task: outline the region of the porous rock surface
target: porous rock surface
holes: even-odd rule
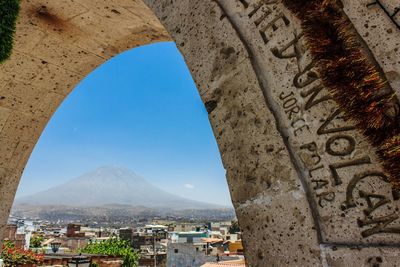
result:
[[[232,198],[243,233],[246,258],[249,266],[400,266],[400,227],[399,194],[392,189],[376,157],[374,150],[349,120],[344,120],[342,112],[323,86],[315,70],[298,21],[279,1],[237,0],[147,0],[143,2],[136,0],[62,0],[58,1],[24,0],[19,18],[14,51],[11,59],[0,67],[0,230],[4,228],[20,177],[27,160],[44,127],[62,101],[81,79],[112,56],[133,47],[159,41],[174,40],[185,58],[207,110],[226,170]],[[400,89],[400,14],[398,0],[343,0],[343,9],[351,21],[365,51],[377,66],[388,83],[398,94]]]

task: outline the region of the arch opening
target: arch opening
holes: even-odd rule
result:
[[[142,46],[121,54],[103,64],[81,82],[59,107],[47,126],[32,154],[22,177],[11,214],[11,221],[35,226],[26,231],[25,247],[29,248],[30,241],[44,238],[42,245],[55,239],[62,244],[57,253],[68,254],[80,250],[86,251],[89,242],[98,242],[111,239],[114,232],[121,239],[126,239],[133,248],[138,249],[141,263],[151,262],[154,253],[152,232],[148,230],[151,225],[162,225],[167,232],[160,240],[156,239],[157,262],[172,265],[192,264],[194,258],[197,266],[215,260],[217,252],[221,261],[239,260],[243,253],[227,257],[215,248],[203,242],[201,238],[213,238],[221,242],[227,238],[236,246],[234,253],[241,249],[240,234],[227,232],[235,218],[226,182],[225,174],[205,110],[189,72],[173,42]],[[34,250],[46,249],[45,264],[54,259],[50,243]],[[75,224],[81,224],[79,234],[86,232],[85,236],[73,236],[67,232]],[[193,235],[193,243],[183,240],[185,235]],[[61,229],[60,234],[52,233],[53,228]],[[185,253],[172,253],[176,247]],[[126,228],[133,232],[129,238]]]

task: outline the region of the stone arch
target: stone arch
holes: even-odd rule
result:
[[[0,69],[0,231],[4,228],[22,171],[37,140],[50,117],[76,83],[97,66],[112,56],[129,48],[152,42],[173,39],[184,56],[206,107],[227,173],[228,184],[241,227],[249,266],[275,266],[290,265],[307,266],[365,264],[399,264],[399,236],[396,229],[400,227],[398,193],[387,195],[388,184],[383,181],[371,184],[375,196],[381,191],[390,202],[380,206],[376,217],[364,217],[360,208],[340,210],[349,181],[361,171],[381,172],[382,169],[372,148],[350,122],[342,118],[341,111],[321,84],[314,72],[301,30],[300,22],[280,1],[232,0],[202,1],[144,0],[147,6],[140,1],[122,0],[103,1],[99,0],[58,1],[42,0],[22,0],[13,55]],[[399,89],[399,61],[400,54],[399,18],[395,17],[396,0],[378,1],[374,4],[358,1],[343,0],[343,9],[353,24],[363,48],[392,87]],[[361,234],[364,229],[374,229],[373,235],[365,237]],[[381,40],[386,40],[385,46],[381,46]],[[370,198],[366,205],[375,202]],[[365,223],[357,224],[360,219]]]

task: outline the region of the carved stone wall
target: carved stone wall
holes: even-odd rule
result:
[[[231,194],[244,237],[245,251],[249,266],[400,266],[400,228],[399,193],[392,189],[372,147],[332,99],[316,71],[298,19],[278,0],[144,0],[150,10],[139,1],[124,0],[104,1],[99,0],[59,1],[22,1],[22,10],[17,29],[16,47],[11,60],[0,66],[0,174],[0,228],[4,226],[23,168],[43,128],[57,107],[78,81],[111,56],[128,48],[151,42],[169,39],[166,28],[185,58],[207,109],[227,174]],[[392,88],[400,94],[400,14],[398,0],[343,0],[343,9],[353,24],[362,48]],[[153,16],[153,12],[159,18],[163,26]]]

